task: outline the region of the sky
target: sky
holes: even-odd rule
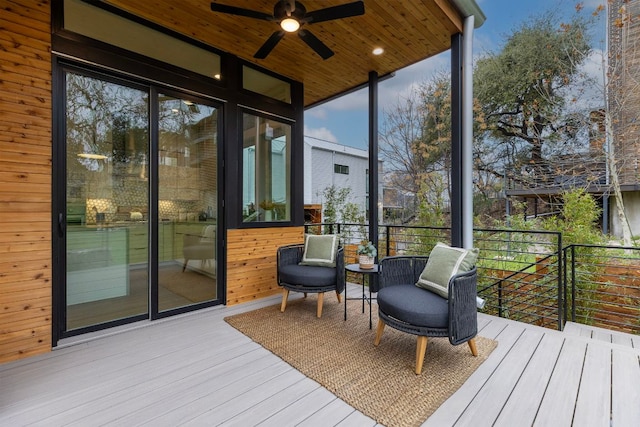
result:
[[[366,88],[336,100],[321,105],[306,111],[304,117],[305,123],[304,136],[315,138],[363,149],[368,149],[368,92]],[[486,16],[486,20],[482,26],[474,30],[473,50],[475,55],[490,52],[498,52],[505,40],[506,36],[532,16],[537,16],[542,12],[558,9],[564,15],[569,16],[575,12],[575,7],[579,0],[475,0]],[[394,103],[410,92],[412,88],[428,80],[430,76],[440,71],[448,71],[450,67],[450,51],[436,56],[398,71],[394,77],[379,83],[379,123],[382,128],[384,117],[385,100]],[[589,13],[607,0],[581,0],[585,12]],[[598,73],[599,55],[597,49],[594,58],[584,66],[594,73]]]

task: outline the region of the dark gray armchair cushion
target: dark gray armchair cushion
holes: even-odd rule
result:
[[[280,266],[279,273],[280,281],[294,285],[321,286],[331,285],[336,283],[336,268],[332,268],[304,265],[291,264],[289,265]]]
[[[382,288],[377,295],[377,300],[381,311],[394,318],[416,326],[435,328],[448,328],[448,300],[432,292],[417,287],[413,284],[405,284]]]

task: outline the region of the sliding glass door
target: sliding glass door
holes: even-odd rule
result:
[[[148,317],[149,276],[148,237],[149,187],[147,160],[149,156],[149,91],[74,72],[66,72],[66,293],[66,331],[84,328],[125,318]]]
[[[159,103],[159,128],[158,132],[159,150],[158,183],[159,213],[158,258],[159,310],[163,311],[217,299],[216,269],[217,215],[217,154],[218,112],[216,108],[161,93],[158,97]]]
[[[206,305],[219,299],[216,276],[217,220],[217,161],[218,109],[192,97],[160,93],[151,86],[139,85],[68,69],[65,73],[65,168],[59,182],[64,182],[66,211],[60,214],[58,226],[63,237],[60,248],[64,248],[62,288],[63,313],[61,335],[107,327],[136,320],[149,319]]]

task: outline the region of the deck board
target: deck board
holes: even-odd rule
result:
[[[640,359],[638,355],[631,352],[621,351],[614,350],[612,356],[612,396],[616,396],[612,401],[612,426],[640,426]]]
[[[467,407],[461,417],[457,420],[457,424],[462,426],[473,425],[491,425],[502,411],[504,403],[509,397],[543,337],[543,333],[539,331],[526,330],[509,350],[510,355],[506,355],[479,392],[477,396]]]
[[[610,424],[611,384],[611,349],[590,342],[587,348],[573,422],[576,426],[597,426],[608,427]]]
[[[260,425],[264,427],[286,425],[315,426],[374,427],[379,425],[224,322],[224,317],[241,312],[279,303],[280,297],[277,296],[230,307],[218,307],[169,319],[135,326],[129,330],[98,337],[89,336],[63,342],[61,347],[48,354],[0,365],[0,425],[69,426],[104,425],[110,426],[137,425],[171,426],[178,425]],[[498,340],[498,346],[487,359],[451,397],[425,422],[425,426],[483,425],[590,426],[609,425],[609,417],[613,426],[640,425],[640,337],[614,332],[609,335],[605,330],[568,324],[564,332],[556,331],[480,314],[478,335]]]
[[[525,330],[513,327],[509,327],[496,321],[493,321],[481,331],[491,332],[492,337],[496,330],[500,330],[494,337],[500,341],[497,347],[487,359],[467,380],[463,386],[458,390],[434,412],[424,425],[437,427],[442,426],[450,426],[454,425],[464,412],[472,401],[478,396],[484,385],[491,377],[499,365]]]
[[[310,393],[300,395],[290,403],[270,416],[265,419],[260,425],[262,427],[280,427],[288,425],[297,425],[307,419],[309,412],[317,413],[318,410],[337,400],[333,394],[316,383]],[[252,418],[243,418],[239,416],[231,420],[232,423],[245,420],[246,424],[235,424],[238,425],[251,425]]]
[[[584,360],[584,356],[587,344],[581,340],[568,338],[564,340],[562,348],[544,396],[540,405],[539,410],[533,425],[543,427],[552,425],[565,426],[571,426]]]
[[[564,329],[565,333],[573,335],[581,336],[615,344],[623,347],[640,348],[640,337],[617,331],[609,330],[599,327],[589,325],[585,325],[572,322],[567,322]]]
[[[544,335],[516,386],[508,399],[496,421],[495,426],[511,427],[514,419],[519,419],[522,425],[532,425],[538,412],[539,405],[534,402],[541,402],[554,369],[562,347],[562,341],[548,335]],[[524,406],[522,402],[532,403]]]

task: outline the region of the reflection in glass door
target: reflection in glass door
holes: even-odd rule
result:
[[[159,312],[214,300],[217,298],[216,271],[217,201],[217,146],[218,112],[216,108],[159,93],[158,160],[158,216],[159,220],[158,231],[158,284]]]
[[[68,71],[65,75],[66,83],[66,294],[66,331],[112,322],[120,319],[148,316],[148,211],[149,185],[147,163],[149,156],[149,102],[148,91],[138,89]]]
[[[65,176],[66,210],[58,219],[66,253],[64,268],[64,314],[59,325],[62,335],[70,335],[132,321],[154,318],[164,312],[181,312],[218,299],[216,272],[217,204],[217,158],[218,108],[156,92],[149,87],[107,80],[102,77],[66,70]]]

